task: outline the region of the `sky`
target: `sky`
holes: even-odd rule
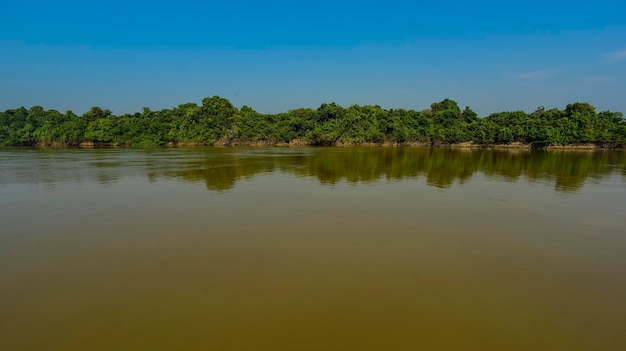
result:
[[[228,99],[237,107],[247,105],[262,113],[276,113],[302,107],[317,108],[320,104],[334,102],[346,107],[355,104],[421,110],[448,97],[484,116],[497,111],[533,111],[539,106],[563,108],[570,102],[588,102],[602,110],[626,112],[626,1],[617,1],[430,1],[309,1],[173,1],[52,1],[4,0],[0,5],[0,110],[37,105],[63,112],[70,110],[80,114],[97,105],[118,114],[140,112],[144,106],[156,110],[191,102],[200,103],[203,97],[218,95]]]

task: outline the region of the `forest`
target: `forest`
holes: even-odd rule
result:
[[[289,143],[299,145],[352,145],[373,144],[410,145],[416,143],[427,145],[450,145],[468,142],[484,146],[518,143],[535,147],[589,144],[622,148],[626,141],[626,121],[622,113],[609,111],[597,112],[594,106],[583,102],[570,103],[563,109],[538,107],[532,114],[520,111],[494,113],[481,118],[469,107],[461,109],[455,101],[448,99],[433,103],[430,108],[420,111],[400,109],[384,109],[377,105],[343,107],[335,103],[324,103],[316,109],[300,108],[277,114],[262,114],[247,106],[238,108],[225,98],[214,96],[202,99],[201,105],[189,102],[170,109],[154,111],[148,108],[133,114],[114,115],[110,110],[94,107],[80,116],[70,111],[63,113],[38,106],[29,108],[21,107],[0,112],[0,146],[38,146],[53,145],[74,146],[83,144],[121,146],[208,145],[284,145]]]

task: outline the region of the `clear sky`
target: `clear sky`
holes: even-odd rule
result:
[[[300,107],[317,108],[321,103],[334,101],[346,107],[352,104],[376,104],[386,108],[423,109],[447,97],[455,100],[463,107],[468,105],[481,115],[504,110],[532,111],[538,106],[564,108],[567,103],[582,101],[591,103],[599,109],[626,112],[626,0],[567,1],[391,1],[203,1],[55,1],[3,0],[0,7],[0,110],[37,105],[63,112],[69,109],[80,114],[92,106],[108,108],[117,114],[138,112],[145,106],[154,109],[170,108],[186,102],[200,103],[202,97],[220,95],[239,107],[246,105],[268,114]]]

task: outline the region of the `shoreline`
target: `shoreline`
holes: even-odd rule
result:
[[[115,143],[92,142],[70,143],[60,143],[56,142],[46,143],[38,143],[30,145],[4,146],[5,147],[14,147],[19,148],[23,147],[48,148],[81,148],[85,149],[98,148],[137,148],[148,147],[165,148],[188,147],[274,147],[282,148],[315,147],[357,148],[355,147],[374,148],[441,148],[464,149],[485,149],[508,150],[531,150],[535,149],[544,150],[622,150],[626,148],[626,145],[621,143],[610,143],[594,144],[590,143],[580,144],[556,145],[535,145],[528,143],[515,142],[507,144],[481,144],[473,142],[450,143],[424,142],[409,142],[401,143],[389,142],[375,143],[371,142],[357,143],[349,143],[337,142],[325,144],[317,144],[296,139],[289,142],[249,141],[233,141],[219,140],[213,143],[199,142],[184,142],[178,143],[170,142],[164,145],[148,146],[138,146]]]

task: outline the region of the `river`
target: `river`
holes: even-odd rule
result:
[[[439,350],[625,350],[626,341],[626,151],[557,151],[397,148],[206,148],[134,149],[0,149],[0,349],[5,350]]]

